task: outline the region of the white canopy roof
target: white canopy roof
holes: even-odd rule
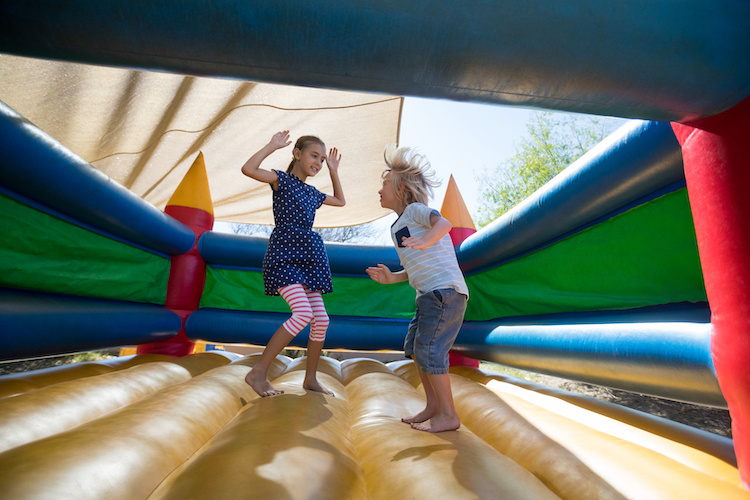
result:
[[[402,97],[329,90],[132,70],[0,55],[0,99],[100,171],[162,210],[200,150],[204,155],[216,220],[262,224],[272,224],[270,188],[242,175],[239,168],[279,130],[289,129],[293,140],[302,135],[317,135],[330,147],[337,147],[343,156],[339,172],[347,201],[344,208],[322,207],[316,216],[316,227],[350,226],[371,221],[388,214],[379,204],[380,175],[384,168],[382,152],[386,144],[398,141]],[[276,152],[264,162],[263,167],[285,170],[291,159],[290,147]],[[332,193],[330,178],[326,169],[308,182],[324,192]]]

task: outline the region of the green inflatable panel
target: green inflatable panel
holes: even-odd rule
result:
[[[535,252],[467,278],[471,295],[465,319],[479,321],[505,317],[581,311],[624,309],[686,301],[697,302],[707,301],[687,192],[684,188],[655,199]]]
[[[168,259],[95,233],[26,205],[4,195],[0,195],[0,225],[3,229],[3,236],[0,240],[0,286],[48,292],[158,304],[164,304],[170,263]]]

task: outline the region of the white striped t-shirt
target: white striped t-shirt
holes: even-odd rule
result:
[[[420,295],[438,289],[451,288],[468,297],[469,293],[463,276],[458,264],[454,248],[449,234],[444,235],[440,240],[424,250],[401,246],[402,241],[401,235],[405,234],[415,237],[422,237],[431,229],[430,216],[433,212],[439,216],[439,212],[421,203],[412,203],[407,206],[404,211],[391,227],[391,236],[394,243],[402,265],[408,274],[410,284]]]

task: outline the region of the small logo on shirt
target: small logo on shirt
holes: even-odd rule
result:
[[[397,231],[395,234],[397,245],[399,247],[404,247],[403,242],[403,238],[407,238],[410,237],[410,233],[408,227],[405,226]]]

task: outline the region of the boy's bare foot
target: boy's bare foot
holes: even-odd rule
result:
[[[322,393],[335,398],[335,394],[330,390],[321,384],[316,380],[305,380],[303,384],[304,389]]]
[[[415,429],[426,432],[435,433],[455,430],[460,427],[460,420],[457,414],[449,417],[438,414],[435,416],[424,422],[418,423],[412,423],[411,426]]]
[[[246,383],[252,387],[253,389],[259,396],[264,397],[272,396],[285,393],[284,391],[275,389],[268,380],[266,376],[255,373],[253,369],[246,375],[245,379]]]
[[[421,423],[426,421],[433,417],[438,411],[429,408],[425,408],[424,410],[417,414],[411,417],[406,417],[401,419],[402,422],[410,424],[415,423]]]

